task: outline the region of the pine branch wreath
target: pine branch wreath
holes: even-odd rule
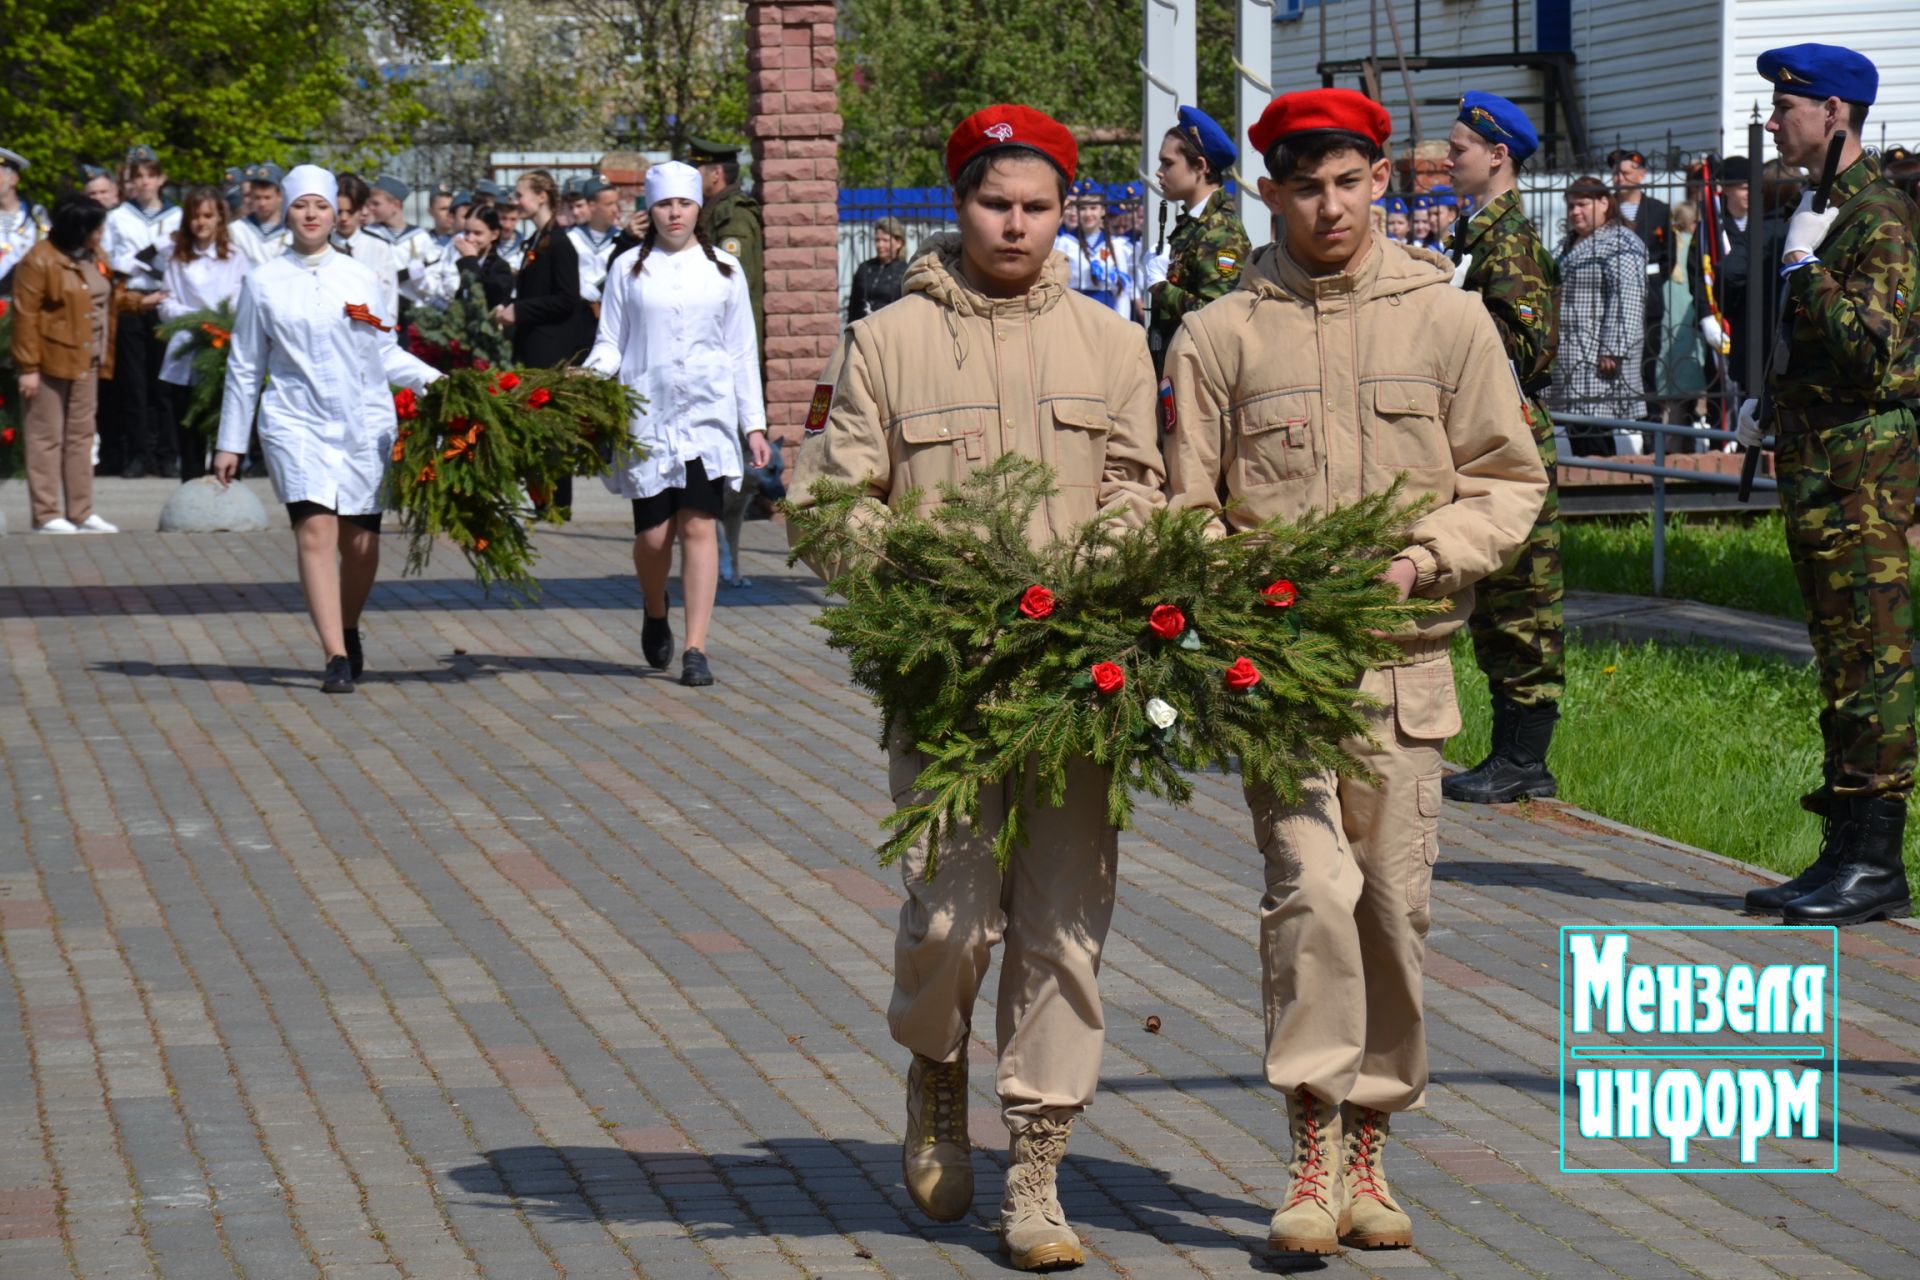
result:
[[[565,513],[544,502],[565,477],[602,475],[634,456],[629,421],[644,401],[616,380],[584,375],[563,368],[519,370],[457,369],[419,394],[405,389],[394,394],[399,423],[389,476],[392,499],[410,539],[407,574],[427,568],[436,538],[446,537],[463,551],[484,589],[498,582],[528,598],[538,595],[530,530],[534,522],[560,523]]]
[[[479,279],[462,276],[459,287],[445,307],[419,306],[411,309],[404,337],[410,353],[445,373],[468,368],[485,371],[508,366],[511,349],[507,335],[493,320]]]
[[[195,311],[160,325],[156,333],[168,345],[176,334],[186,333],[188,340],[184,349],[190,360],[191,388],[183,425],[206,440],[217,436],[225,385],[230,342],[235,320],[235,304],[230,301],[223,301],[214,307]]]
[[[854,485],[822,480],[812,488],[813,506],[785,511],[796,526],[793,560],[840,567],[828,586],[844,599],[816,619],[883,713],[882,738],[913,742],[926,760],[910,798],[885,820],[879,858],[886,865],[926,841],[929,878],[958,822],[977,821],[984,790],[1030,776],[1039,803],[1063,804],[1068,762],[1083,756],[1111,769],[1106,816],[1126,829],[1139,792],[1180,804],[1191,798],[1191,770],[1233,768],[1292,802],[1311,775],[1361,776],[1365,771],[1341,744],[1370,734],[1360,675],[1401,657],[1391,636],[1439,605],[1399,599],[1381,577],[1419,506],[1402,503],[1400,487],[1298,522],[1275,520],[1224,539],[1208,535],[1209,512],[1159,511],[1137,530],[1097,519],[1038,549],[1026,537],[1030,518],[1055,487],[1049,467],[1011,455],[940,491],[941,502],[923,515],[917,493],[886,509]],[[1025,838],[1024,786],[1015,788],[993,850],[1003,869]]]

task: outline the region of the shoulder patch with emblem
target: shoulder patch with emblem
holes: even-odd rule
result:
[[[830,384],[817,384],[805,425],[805,434],[816,435],[824,431],[832,405],[834,389]]]
[[[1521,322],[1530,326],[1537,322],[1537,311],[1531,304],[1519,303],[1516,307],[1517,317]]]
[[[1176,429],[1177,423],[1176,405],[1173,387],[1170,377],[1163,377],[1159,386],[1159,411],[1163,431],[1170,433]]]
[[[1223,252],[1217,255],[1216,264],[1219,271],[1224,275],[1236,275],[1240,265],[1238,259],[1234,254]]]
[[[741,240],[737,237],[727,237],[720,243],[720,248],[731,255],[738,257],[741,249]]]

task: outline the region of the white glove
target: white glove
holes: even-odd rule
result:
[[[1149,289],[1166,281],[1168,272],[1169,259],[1167,255],[1149,252],[1145,255],[1143,265],[1145,286]]]
[[[1750,398],[1742,401],[1737,414],[1736,431],[1736,441],[1747,449],[1756,449],[1761,447],[1763,439],[1763,432],[1757,416],[1758,400]]]
[[[1714,353],[1728,354],[1728,346],[1724,329],[1716,318],[1709,314],[1701,319],[1699,323],[1700,333]]]
[[[1814,193],[1809,191],[1803,194],[1789,225],[1783,248],[1783,261],[1795,253],[1813,255],[1817,246],[1824,240],[1839,212],[1838,208],[1830,205],[1824,212],[1815,213],[1812,208]]]
[[[1466,288],[1465,284],[1467,273],[1473,261],[1472,253],[1463,254],[1451,278],[1451,286],[1457,288]]]

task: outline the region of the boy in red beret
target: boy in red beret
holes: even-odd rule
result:
[[[848,326],[816,393],[791,491],[803,507],[820,477],[864,485],[877,521],[911,491],[931,505],[942,487],[1010,452],[1053,466],[1059,490],[1039,511],[1031,535],[1038,545],[1102,514],[1136,525],[1164,502],[1151,368],[1142,327],[1068,287],[1066,260],[1053,249],[1078,154],[1073,137],[1059,122],[1023,106],[1001,104],[972,115],[955,130],[945,149],[960,233],[930,239],[907,271],[902,299]],[[1105,816],[1109,771],[1083,759],[1071,771],[1064,805],[1028,808],[1029,840],[1003,877],[990,850],[1011,796],[983,792],[981,821],[942,845],[933,880],[922,848],[901,860],[906,894],[899,921],[889,1030],[913,1055],[908,1075],[904,1177],[916,1206],[940,1222],[961,1218],[973,1202],[966,1071],[973,1007],[995,943],[1004,940],[998,1003],[998,1094],[1012,1139],[1000,1224],[1003,1247],[1017,1270],[1079,1265],[1085,1256],[1055,1193],[1055,1176],[1074,1119],[1095,1093],[1104,1028],[1096,975],[1114,904],[1117,833]],[[890,744],[889,784],[896,802],[906,799],[925,762],[907,741]],[[815,563],[824,578],[836,576],[841,566]]]
[[[1187,317],[1169,349],[1163,394],[1171,502],[1217,512],[1222,534],[1353,502],[1405,478],[1405,497],[1430,499],[1386,575],[1401,593],[1446,602],[1401,638],[1402,661],[1364,676],[1360,689],[1377,701],[1370,739],[1347,744],[1375,779],[1309,778],[1301,803],[1287,805],[1265,787],[1246,788],[1267,879],[1260,916],[1268,1081],[1287,1096],[1293,1155],[1289,1185],[1269,1228],[1275,1251],[1318,1253],[1411,1245],[1411,1221],[1389,1191],[1382,1154],[1391,1114],[1422,1105],[1427,1079],[1422,974],[1441,790],[1443,744],[1459,728],[1448,642],[1473,609],[1472,583],[1500,567],[1524,543],[1545,495],[1545,474],[1498,333],[1478,296],[1450,287],[1454,265],[1440,253],[1388,241],[1374,230],[1369,206],[1388,186],[1388,113],[1361,94],[1337,88],[1276,97],[1249,134],[1269,173],[1258,181],[1262,199],[1284,226],[1284,240],[1256,253],[1237,292]]]

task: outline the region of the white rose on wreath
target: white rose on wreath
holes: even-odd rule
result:
[[[1153,698],[1147,702],[1144,709],[1146,717],[1157,729],[1165,730],[1171,727],[1178,718],[1178,711],[1171,705],[1160,698]]]

